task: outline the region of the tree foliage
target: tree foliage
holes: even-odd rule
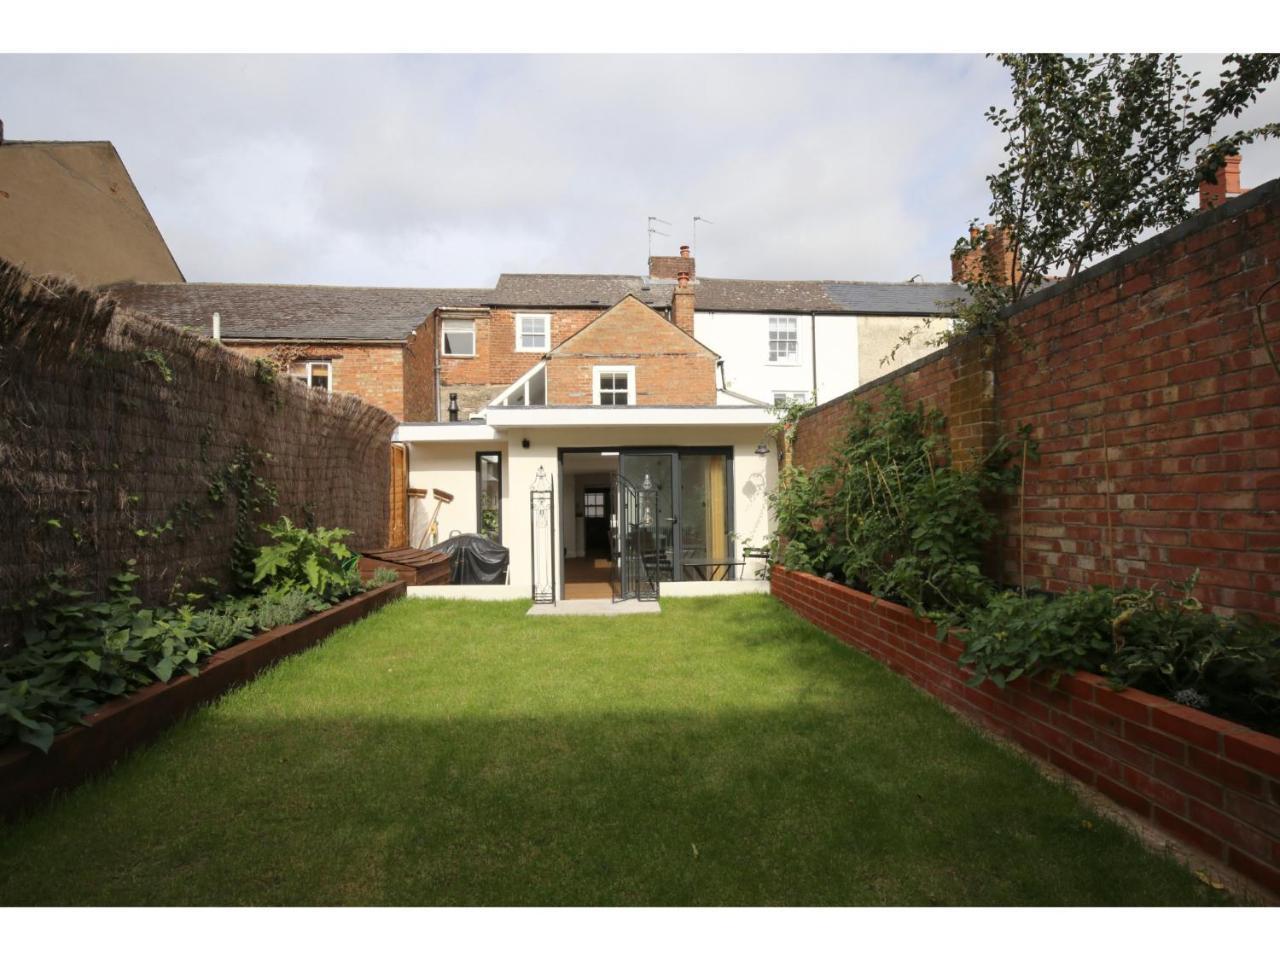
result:
[[[1093,260],[1133,244],[1149,231],[1173,226],[1188,216],[1188,201],[1203,180],[1214,182],[1229,156],[1255,140],[1280,134],[1280,122],[1247,129],[1225,130],[1280,73],[1280,54],[1228,55],[1216,83],[1204,87],[1199,71],[1188,72],[1176,54],[1004,55],[997,58],[1011,73],[1012,107],[990,107],[985,116],[1005,138],[1003,162],[987,179],[991,192],[989,219],[1016,257],[1002,263],[999,275],[972,277],[966,285],[970,295],[958,329],[990,332],[1003,305],[1018,301],[1053,277],[1072,276]],[[955,246],[958,255],[989,245],[992,234],[973,230]]]

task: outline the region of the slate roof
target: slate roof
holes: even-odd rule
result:
[[[257,284],[187,283],[183,284],[130,284],[110,286],[104,291],[127,308],[210,336],[212,312],[220,313],[222,336],[227,339],[336,340],[404,340],[439,306],[481,306],[491,290],[406,288]]]
[[[963,287],[949,283],[894,283],[839,281],[770,281],[700,278],[693,285],[696,309],[701,311],[780,312],[845,314],[918,315],[943,315],[952,312],[947,303],[963,297]],[[496,306],[553,307],[610,306],[631,293],[652,307],[663,308],[669,306],[674,283],[629,275],[502,274],[487,304]]]
[[[223,338],[277,340],[404,340],[438,307],[609,308],[631,294],[656,310],[668,309],[675,284],[637,275],[547,274],[502,274],[495,288],[406,288],[306,285],[201,283],[123,284],[107,286],[106,292],[128,309],[210,335],[212,312],[220,312]],[[827,281],[769,281],[699,278],[692,286],[699,311],[904,315],[913,316],[950,313],[945,304],[962,296],[964,288],[950,283],[890,283]]]
[[[485,302],[493,306],[526,307],[611,307],[631,293],[650,306],[664,308],[670,305],[673,281],[654,281],[635,275],[553,274],[504,274],[500,276],[496,287]]]

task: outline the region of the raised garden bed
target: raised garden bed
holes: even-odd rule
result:
[[[963,647],[953,635],[938,643],[935,626],[903,607],[822,578],[775,566],[770,591],[800,616],[878,660],[955,711],[974,720],[1142,816],[1156,828],[1218,860],[1276,894],[1280,894],[1280,739],[1138,690],[1114,690],[1104,678],[1082,671],[1062,678],[1056,688],[1038,679],[1021,678],[1001,690],[989,681],[976,688],[966,684],[970,674],[956,662]]]
[[[70,788],[107,769],[127,753],[156,736],[192,710],[219,697],[230,688],[249,681],[276,662],[316,644],[341,627],[362,618],[387,603],[405,595],[406,584],[402,581],[369,590],[295,623],[273,629],[220,651],[201,662],[199,675],[158,682],[107,704],[85,718],[84,724],[57,735],[47,755],[22,744],[0,750],[0,816],[10,817],[46,799],[54,790]]]

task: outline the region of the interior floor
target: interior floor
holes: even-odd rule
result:
[[[611,581],[612,566],[608,558],[566,558],[564,570],[564,599],[613,599],[613,587]]]

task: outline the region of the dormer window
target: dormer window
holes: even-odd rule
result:
[[[623,367],[593,367],[593,404],[603,406],[635,406],[635,368],[631,366]]]
[[[550,314],[516,313],[515,320],[516,351],[544,353],[550,349]]]

